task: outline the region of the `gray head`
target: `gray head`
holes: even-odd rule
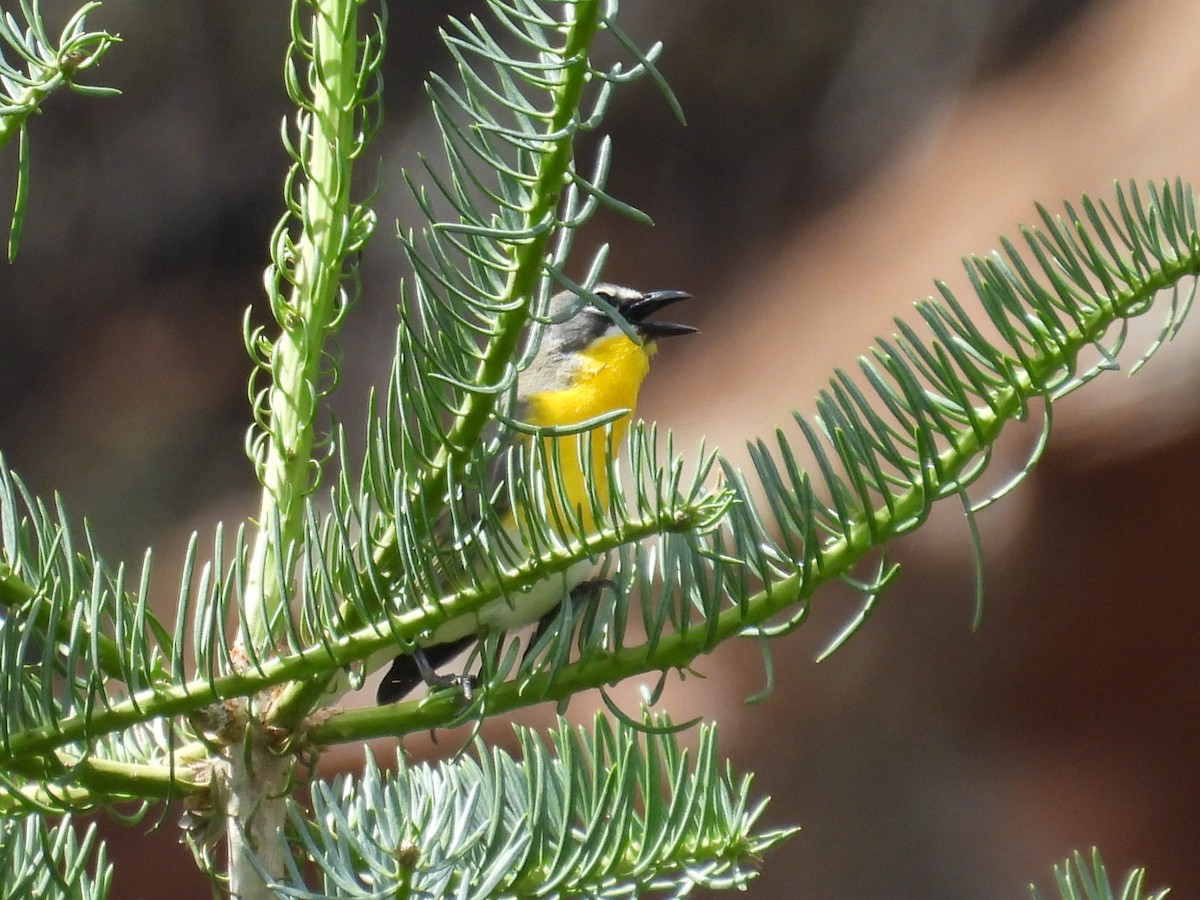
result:
[[[608,311],[570,291],[561,291],[550,299],[546,315],[549,323],[541,335],[541,341],[534,358],[522,374],[519,395],[530,391],[566,387],[573,370],[570,357],[604,337],[626,333]],[[676,290],[662,290],[647,292],[601,282],[591,292],[607,303],[636,333],[645,345],[666,337],[695,333],[699,330],[693,326],[672,322],[648,321],[647,317],[663,307],[691,297],[688,293]]]
[[[550,324],[543,336],[543,348],[566,353],[581,349],[606,334],[617,334],[623,330],[601,306],[580,299],[573,291],[561,291],[550,299],[547,314]],[[690,299],[691,295],[683,291],[665,290],[646,292],[602,282],[593,288],[592,293],[607,303],[647,342],[670,336],[695,333],[696,327],[677,323],[648,321],[647,317],[661,308],[684,299]]]

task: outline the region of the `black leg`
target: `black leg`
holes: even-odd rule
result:
[[[470,635],[455,641],[426,648],[416,648],[413,654],[398,655],[377,689],[376,700],[379,706],[399,701],[421,683],[431,686],[443,686],[456,684],[462,687],[465,694],[469,699],[473,680],[469,675],[438,675],[436,670],[466,649],[476,640],[476,636]]]

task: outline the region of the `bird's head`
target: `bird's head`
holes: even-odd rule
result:
[[[640,291],[611,284],[597,284],[591,292],[602,302],[593,302],[567,290],[551,297],[546,316],[547,324],[534,357],[520,376],[518,391],[519,410],[528,410],[536,424],[568,424],[601,415],[615,409],[632,409],[658,340],[697,332],[691,325],[649,319],[655,311],[692,296],[679,290]]]
[[[614,317],[613,312],[633,328],[648,353],[653,353],[656,342],[663,338],[694,333],[699,330],[691,325],[648,319],[652,314],[669,305],[692,297],[689,293],[676,290],[639,291],[631,288],[602,283],[593,287],[592,294],[611,307],[611,311],[602,305],[584,300],[572,291],[562,291],[550,299],[547,315],[549,324],[543,337],[543,347],[548,352],[562,354],[588,350],[611,338],[628,337],[628,331]]]

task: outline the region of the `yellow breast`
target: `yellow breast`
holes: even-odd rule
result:
[[[564,389],[545,392],[528,397],[527,417],[530,424],[541,427],[574,425],[623,408],[633,412],[640,387],[648,371],[653,345],[646,346],[635,343],[622,333],[596,342],[573,357],[577,364],[571,385]],[[607,492],[606,462],[610,455],[614,456],[627,428],[630,416],[626,414],[611,425],[611,445],[605,427],[597,428],[586,434],[545,439],[545,449],[557,455],[568,502],[589,532],[595,529],[586,477],[594,481],[594,493],[603,499]],[[590,471],[586,474],[579,453],[581,444],[590,456]]]

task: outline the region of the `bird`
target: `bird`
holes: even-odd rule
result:
[[[560,465],[562,497],[571,504],[584,532],[596,530],[589,497],[607,495],[608,456],[621,444],[659,340],[698,332],[692,325],[648,319],[655,311],[693,296],[680,290],[643,291],[601,282],[588,292],[562,291],[549,298],[541,339],[528,365],[518,373],[513,417],[526,426],[514,439],[530,441],[529,430],[570,427],[622,411],[609,430],[599,426],[586,433],[543,438]],[[423,682],[429,685],[460,684],[469,696],[471,681],[467,676],[440,675],[436,672],[485,633],[505,631],[538,622],[547,623],[563,600],[583,582],[595,563],[586,560],[512,598],[498,597],[476,612],[449,620],[418,640],[413,652],[396,656],[376,692],[379,706],[397,702]],[[518,530],[510,509],[502,512],[506,533]],[[580,458],[581,447],[592,457],[587,463]],[[489,495],[505,497],[503,489]]]

